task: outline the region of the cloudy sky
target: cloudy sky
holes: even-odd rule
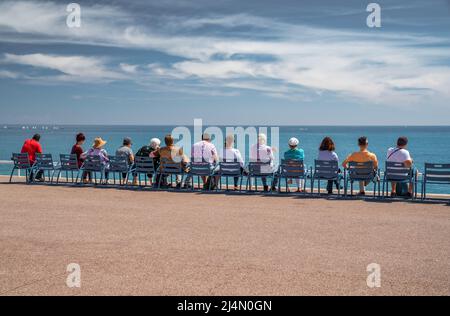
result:
[[[381,28],[369,28],[366,24],[368,1],[359,1],[215,0],[150,0],[78,1],[81,7],[81,28],[70,28],[66,25],[68,1],[0,1],[0,123],[89,124],[189,124],[195,118],[202,118],[207,124],[326,125],[450,125],[450,0],[418,1],[378,1],[381,7]]]

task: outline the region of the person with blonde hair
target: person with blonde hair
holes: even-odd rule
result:
[[[251,146],[250,151],[250,162],[260,162],[267,163],[267,172],[270,172],[270,170],[273,170],[274,164],[274,160],[273,149],[267,145],[267,136],[261,132],[258,136],[257,143]],[[263,186],[265,192],[269,191],[269,188],[267,184],[267,177],[262,177]],[[272,185],[272,189],[274,189],[274,185]]]
[[[226,137],[225,146],[224,151],[223,149],[222,161],[227,162],[237,162],[241,165],[241,170],[243,173],[244,169],[245,163],[239,150],[235,148],[234,149],[234,144],[235,138],[233,134],[231,134]],[[234,189],[238,191],[238,185],[239,177],[235,177],[234,180]]]

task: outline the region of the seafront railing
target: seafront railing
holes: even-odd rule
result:
[[[11,160],[0,160],[0,165],[13,165],[13,161]],[[20,171],[19,169],[18,172],[18,176],[21,176]]]

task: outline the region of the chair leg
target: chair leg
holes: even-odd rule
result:
[[[12,179],[14,172],[16,169],[14,166],[10,175],[9,183],[13,182],[12,181]]]

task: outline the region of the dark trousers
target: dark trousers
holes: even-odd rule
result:
[[[43,176],[44,175],[42,170],[38,170],[35,176],[34,177],[34,173],[32,170],[30,173],[30,181],[34,179],[37,179],[38,180],[42,178]]]
[[[333,187],[333,182],[335,185],[337,190],[339,187],[339,182],[336,180],[328,180],[327,183],[327,190],[328,192],[332,191]]]

